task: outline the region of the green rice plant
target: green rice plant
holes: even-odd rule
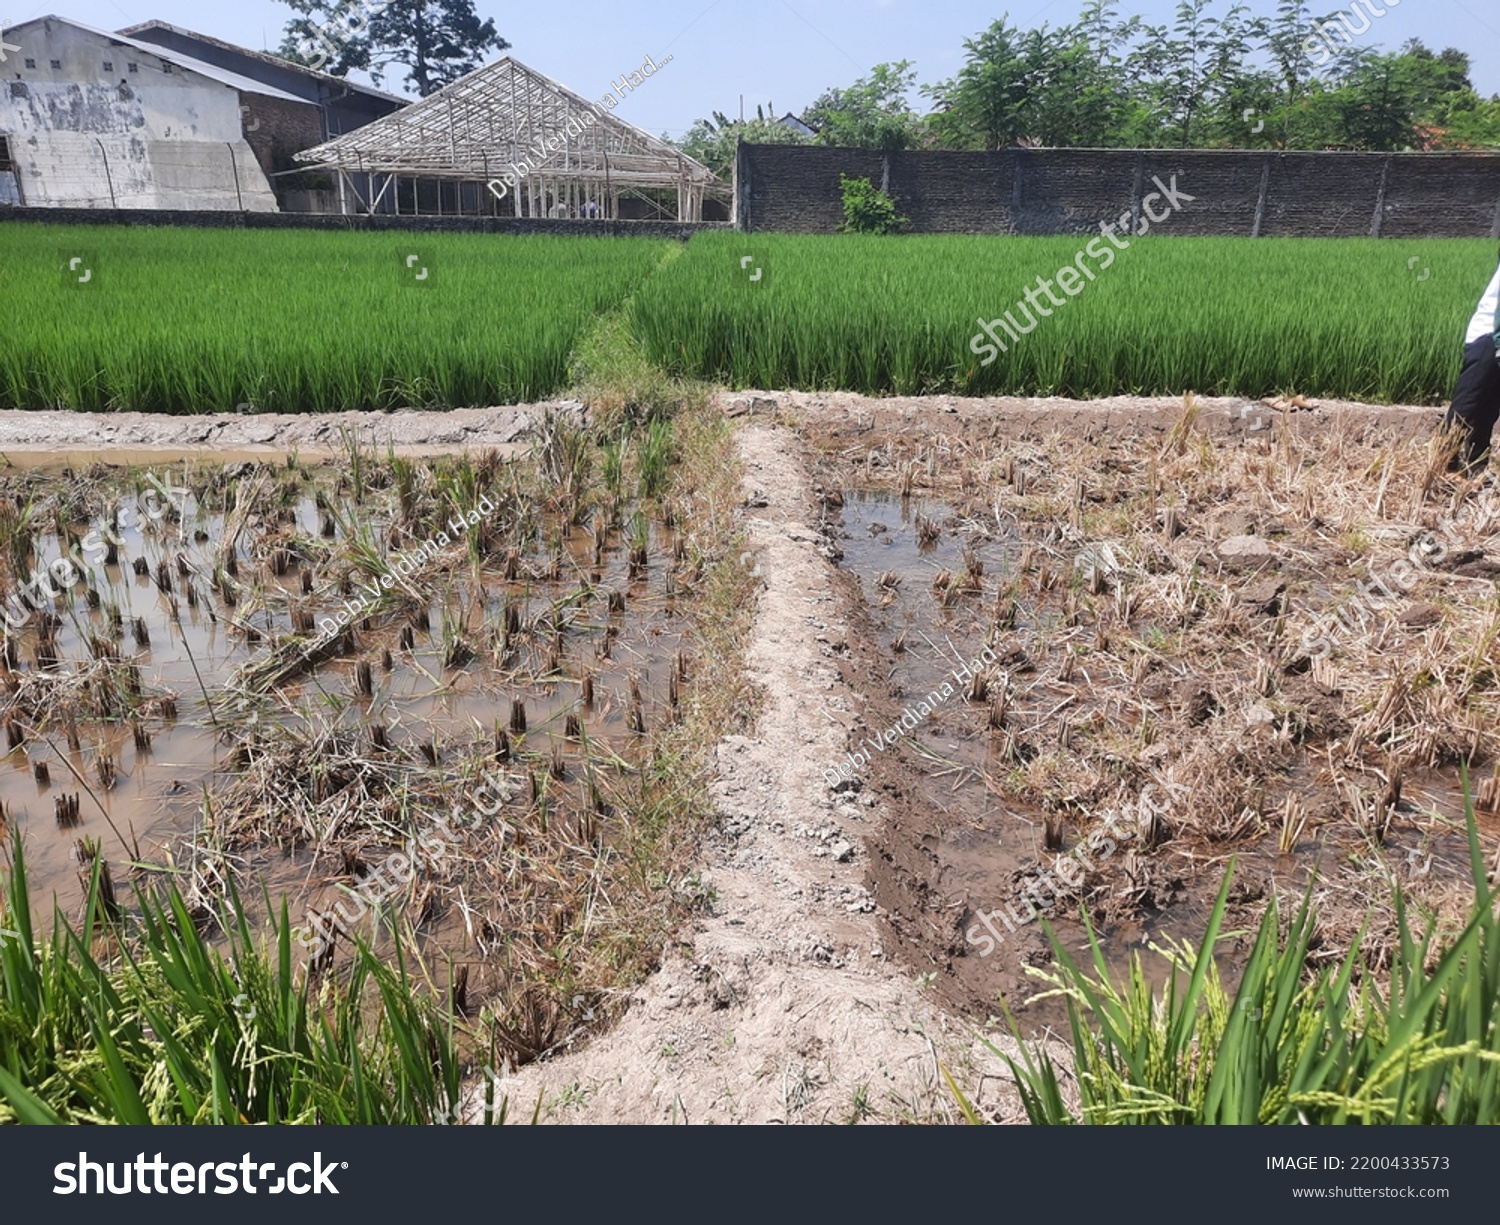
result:
[[[349,458],[349,471],[356,503],[362,503],[364,498],[366,458],[361,448],[355,431],[346,426],[340,426],[339,431],[340,439]]]
[[[40,939],[29,902],[23,848],[16,834],[0,916],[0,1055],[0,1122],[162,1124],[322,1123],[337,1124],[429,1123],[451,1118],[461,1090],[463,1068],[452,1020],[415,989],[398,932],[390,966],[359,944],[345,977],[299,978],[292,965],[292,927],[283,904],[267,949],[258,944],[238,896],[220,920],[226,947],[220,950],[203,935],[175,885],[160,896],[138,888],[136,912],[110,921],[101,901],[101,859],[97,859],[78,926],[58,910],[50,939]]]
[[[581,523],[585,512],[592,474],[594,439],[591,431],[576,427],[549,413],[533,446],[533,458],[537,462],[541,476],[550,490],[548,501],[551,506],[565,514],[571,524]]]
[[[402,523],[409,524],[414,521],[417,509],[417,467],[415,463],[396,454],[393,440],[388,445],[387,465],[390,471],[397,490],[397,497]]]
[[[24,506],[17,507],[8,502],[0,503],[0,549],[8,562],[13,580],[19,584],[27,579],[35,552],[34,534],[38,529],[38,502],[36,494],[28,495]]]
[[[1093,396],[1132,393],[1266,396],[1291,391],[1380,402],[1436,403],[1448,395],[1458,368],[1463,328],[1494,267],[1494,245],[1482,240],[1255,239],[1176,237],[1165,232],[1131,239],[1108,265],[1085,250],[1101,236],[1030,237],[754,235],[753,254],[769,275],[751,284],[739,264],[750,248],[742,235],[703,233],[636,292],[627,309],[633,330],[651,359],[672,373],[750,388],[844,389],[874,394],[935,392]],[[1016,307],[1030,287],[1039,305],[1032,330],[998,348],[981,328],[1011,311],[1022,328],[1027,316]],[[1093,276],[1054,306],[1037,286],[1080,258]],[[1432,275],[1420,280],[1406,265],[1418,253]]]
[[[623,432],[618,439],[609,440],[601,443],[601,471],[605,486],[613,499],[617,502],[623,495],[624,468],[629,445],[628,435]]]
[[[1309,947],[1318,922],[1308,895],[1283,931],[1276,902],[1268,907],[1233,999],[1221,984],[1214,958],[1231,884],[1227,875],[1199,948],[1174,945],[1165,950],[1170,972],[1163,988],[1153,989],[1135,956],[1123,988],[1111,980],[1097,936],[1085,917],[1093,963],[1090,974],[1048,928],[1059,970],[1035,973],[1067,1001],[1080,1108],[1076,1115],[1064,1101],[1059,1074],[1049,1054],[1021,1046],[1020,1062],[1004,1054],[1034,1124],[1297,1124],[1492,1124],[1500,1121],[1500,933],[1470,800],[1466,804],[1475,903],[1467,925],[1444,947],[1437,947],[1433,923],[1419,940],[1399,887],[1394,898],[1399,939],[1388,986],[1378,986],[1360,963],[1358,937],[1340,965],[1307,970]]]
[[[642,557],[648,556],[650,540],[650,520],[643,514],[637,511],[630,518],[628,525],[628,537],[631,554]]]
[[[481,406],[541,400],[568,386],[568,358],[601,315],[617,308],[654,270],[674,243],[543,236],[432,235],[67,226],[0,223],[0,299],[0,408],[228,412],[245,405],[265,413]],[[99,274],[85,286],[68,286],[59,274],[59,250],[87,251]],[[410,277],[397,247],[414,246],[431,276],[420,286]]]
[[[669,481],[674,455],[671,421],[667,419],[658,419],[650,422],[640,442],[637,461],[640,497],[646,499],[657,497],[666,487]]]

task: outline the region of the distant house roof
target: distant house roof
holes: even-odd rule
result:
[[[405,105],[410,103],[411,99],[308,67],[272,54],[247,48],[166,22],[153,20],[125,28],[118,33],[122,37],[132,37],[155,31],[160,31],[257,60],[277,69],[295,72],[325,84],[335,85],[368,96]],[[170,50],[163,45],[144,40],[159,53]]]
[[[7,27],[7,33],[22,31],[34,25],[50,22],[84,31],[113,45],[130,47],[239,91],[291,102],[305,101],[292,94],[261,83],[252,79],[158,45],[96,28],[75,20],[54,15],[48,15]]]
[[[817,135],[817,131],[789,112],[777,122],[781,125],[808,137]]]

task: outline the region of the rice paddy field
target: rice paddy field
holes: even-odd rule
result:
[[[721,491],[684,477],[673,461],[688,429],[658,421],[637,440],[597,438],[558,420],[527,456],[408,461],[352,447],[338,462],[183,466],[130,476],[102,467],[0,475],[0,570],[14,591],[23,567],[52,564],[99,540],[97,563],[43,613],[11,599],[0,657],[0,715],[9,745],[0,779],[0,835],[5,838],[0,927],[49,948],[37,959],[0,939],[0,1122],[446,1121],[458,1121],[460,1062],[513,1066],[584,1038],[605,1022],[672,928],[701,903],[686,866],[703,809],[672,763],[692,759],[701,682],[725,699],[736,691],[694,630],[705,603],[737,601],[743,570],[716,566],[730,518],[714,510]],[[121,994],[123,1084],[175,1060],[184,1091],[149,1101],[93,1083],[97,1048],[85,1022],[89,991]],[[173,1043],[192,1017],[211,1018],[217,1071]],[[265,1049],[296,1052],[277,1083],[255,1087]],[[363,1089],[338,1070],[350,1047],[367,1057]],[[325,1014],[315,1000],[323,988],[339,1003]],[[435,1064],[400,1056],[432,1047]]]
[[[917,394],[1096,396],[1165,393],[1262,396],[1290,392],[1383,403],[1431,403],[1450,393],[1463,329],[1493,266],[1493,245],[1485,241],[1267,240],[1154,237],[1136,238],[1108,264],[1083,255],[1094,277],[1059,307],[1035,290],[1048,316],[987,364],[981,325],[1011,312],[1023,330],[1028,317],[1016,308],[1027,288],[1074,264],[1085,243],[1080,238],[862,237],[709,234],[694,239],[684,257],[656,275],[632,305],[632,324],[653,358],[674,370],[738,386]],[[738,262],[748,252],[763,271],[760,282],[749,283]]]
[[[685,248],[652,240],[287,232],[215,232],[0,224],[0,407],[167,412],[302,412],[481,406],[525,402],[557,394],[569,383],[568,360],[593,320],[625,303],[628,328],[653,362],[673,374],[743,387],[865,392],[1091,396],[1188,392],[1256,396],[1293,393],[1383,403],[1436,403],[1451,391],[1463,326],[1493,261],[1488,242],[1136,238],[1109,263],[1082,256],[1093,277],[1047,317],[1003,352],[989,350],[978,325],[1010,314],[1024,326],[1023,293],[1080,258],[1080,238],[858,237],[701,234]],[[741,260],[748,254],[762,275],[754,282]]]
[[[207,230],[0,225],[0,406],[173,413],[377,410],[405,407],[449,408],[545,399],[567,383],[567,360],[596,316],[617,304],[656,269],[668,245],[522,237],[499,242],[473,235],[383,235],[309,232],[224,234]]]

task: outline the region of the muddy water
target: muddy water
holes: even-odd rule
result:
[[[1002,787],[1019,762],[1008,754],[1005,732],[989,728],[991,703],[966,700],[967,661],[974,661],[987,646],[997,580],[1012,574],[1022,545],[1014,535],[962,532],[950,506],[940,502],[857,490],[845,492],[843,565],[856,576],[879,626],[898,708],[921,714],[916,704],[948,684],[953,691],[898,744],[911,773],[914,808],[937,838],[940,894],[962,915],[953,967],[953,992],[985,1016],[1002,991],[1010,1008],[1026,1013],[1025,1001],[1041,989],[1024,969],[1050,961],[1045,935],[1021,894],[1061,857],[1045,848],[1045,812]],[[1164,912],[1104,926],[1101,935],[1106,956],[1115,967],[1125,967],[1132,952],[1141,951],[1148,978],[1164,975],[1163,962],[1145,951],[1148,943],[1200,933],[1213,897],[1196,890]],[[1023,691],[1026,709],[1047,712],[1066,705],[1076,685],[1088,685],[1082,673],[1067,685],[1037,674],[1018,675],[999,657],[991,667],[1011,674],[1012,698]],[[962,575],[967,569],[966,544],[983,565],[980,590],[944,603],[934,596],[933,581],[943,574]],[[1040,912],[1075,951],[1084,952],[1086,937],[1072,900]],[[1062,1010],[1054,1003],[1031,1007],[1029,1023],[1059,1022]],[[918,535],[922,519],[940,527],[930,544]],[[1064,843],[1072,851],[1080,838],[1069,832]],[[1016,622],[1018,631],[1045,628]]]
[[[1132,848],[1156,868],[1157,898],[1137,907],[1121,907],[1099,924],[1104,954],[1117,973],[1139,949],[1146,974],[1160,982],[1166,962],[1145,949],[1168,938],[1197,944],[1232,852],[1243,920],[1273,891],[1297,898],[1313,880],[1337,879],[1342,865],[1368,865],[1375,850],[1348,820],[1312,821],[1290,855],[1279,854],[1276,831],[1254,830],[1231,845],[1195,841],[1191,828],[1180,830],[1166,858],[1123,839],[1111,850],[1084,837],[1102,815],[1094,810],[1063,825],[1062,852],[1046,849],[1045,813],[1025,798],[1031,791],[1021,773],[1034,756],[1056,744],[1066,712],[1095,704],[1086,660],[1065,681],[1055,661],[1032,663],[1004,652],[1032,648],[1055,629],[1054,612],[1017,610],[1016,622],[998,635],[994,671],[1009,678],[1009,701],[1001,729],[991,728],[991,694],[982,702],[965,701],[966,661],[980,655],[996,622],[996,591],[1015,574],[1023,544],[1005,525],[962,523],[944,502],[847,490],[842,514],[844,566],[856,577],[881,634],[897,716],[904,707],[918,714],[918,724],[897,744],[919,826],[932,834],[938,859],[938,891],[957,928],[949,950],[953,994],[984,1015],[1001,991],[1012,1008],[1041,989],[1023,971],[1052,961],[1047,941],[1022,894],[1066,856],[1097,864],[1118,882]],[[1389,878],[1467,890],[1469,863],[1462,792],[1456,770],[1444,768],[1406,777],[1401,813],[1380,852]],[[1310,808],[1337,800],[1320,775],[1320,750],[1275,783],[1305,797]],[[1087,949],[1075,895],[1043,912],[1076,956]],[[933,583],[968,572],[975,558],[983,567],[974,589],[939,600]],[[1241,954],[1231,946],[1222,949],[1221,972],[1232,986]],[[1479,814],[1478,823],[1487,846],[1500,830],[1500,818]],[[924,716],[917,704],[946,684],[953,690]],[[880,736],[884,725],[863,730],[859,750],[876,756],[866,738]],[[1035,1009],[1031,1023],[1056,1020],[1055,1004]],[[1113,713],[1129,731],[1129,710]]]
[[[81,900],[75,843],[81,836],[99,841],[118,878],[128,865],[182,866],[203,826],[205,801],[233,781],[228,723],[246,718],[225,685],[291,632],[293,605],[321,619],[336,616],[344,601],[331,567],[315,566],[306,594],[297,563],[278,576],[265,559],[267,539],[292,537],[341,547],[344,532],[328,540],[315,494],[328,499],[343,523],[368,522],[376,549],[387,550],[386,522],[337,493],[337,474],[324,471],[306,486],[287,523],[253,523],[236,540],[239,598],[229,605],[211,583],[224,554],[225,516],[202,511],[186,493],[181,522],[148,522],[122,529],[118,563],[95,568],[95,601],[82,581],[54,601],[59,663],[50,668],[37,658],[40,616],[6,636],[14,642],[17,666],[4,672],[3,714],[26,728],[24,744],[8,745],[0,775],[0,804],[24,837],[34,904],[48,915],[53,897],[71,913]],[[563,718],[579,711],[578,686],[571,679],[551,678],[536,643],[525,642],[501,671],[487,652],[462,667],[445,667],[446,641],[457,633],[479,648],[493,632],[507,604],[519,604],[524,620],[587,583],[595,597],[581,602],[563,640],[564,673],[572,678],[586,659],[597,691],[585,725],[592,744],[629,760],[639,754],[639,739],[627,726],[630,678],[637,678],[648,710],[660,710],[684,630],[660,560],[671,555],[676,536],[659,522],[650,523],[652,563],[643,579],[630,576],[622,532],[610,532],[600,567],[593,567],[593,535],[585,529],[543,521],[541,538],[563,535],[563,566],[558,580],[505,579],[496,566],[450,572],[434,561],[417,570],[406,581],[427,600],[428,630],[416,629],[409,650],[398,642],[403,622],[378,617],[361,636],[361,658],[372,663],[372,694],[358,694],[354,657],[322,663],[265,695],[252,711],[264,730],[384,724],[401,745],[434,742],[447,758],[483,739],[509,716],[512,698],[526,701],[529,752],[563,741]],[[138,749],[132,725],[124,719],[75,718],[77,749],[69,748],[68,702],[44,702],[41,713],[24,697],[70,684],[92,664],[91,643],[105,642],[140,671],[139,721],[151,744]],[[314,889],[311,852],[242,855],[241,895],[253,898],[263,884],[288,897],[294,916]],[[67,552],[56,534],[42,534],[28,568],[50,563]],[[63,795],[78,796],[80,823],[64,829],[53,813]],[[97,517],[68,525],[76,539],[111,525]],[[605,609],[609,590],[627,597],[623,611]],[[596,653],[607,626],[614,631],[608,659]],[[165,565],[172,591],[160,591],[155,576]],[[106,755],[115,765],[107,784],[99,769]],[[137,558],[146,558],[151,574],[135,574]],[[391,669],[380,666],[384,650],[391,651]],[[168,694],[176,712],[159,709]]]

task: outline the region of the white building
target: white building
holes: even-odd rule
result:
[[[304,104],[297,96],[162,47],[50,15],[3,30],[4,61],[0,63],[0,203],[45,207],[277,211],[269,180],[245,136],[244,115],[261,98],[269,105]]]

